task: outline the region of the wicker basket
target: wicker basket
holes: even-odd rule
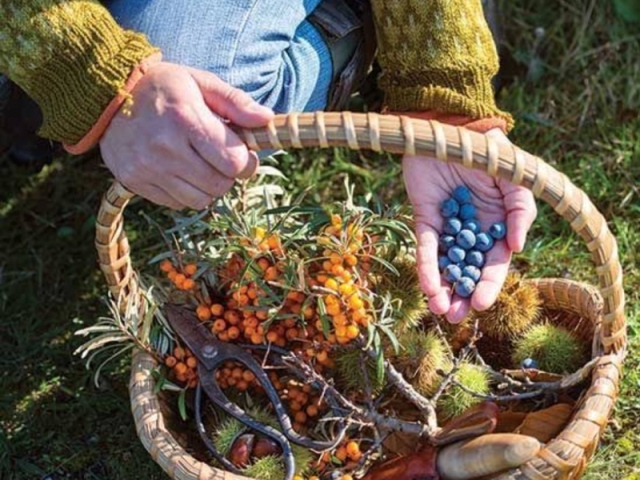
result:
[[[312,114],[293,114],[278,117],[265,128],[238,131],[249,147],[257,150],[265,148],[344,147],[433,156],[442,161],[461,164],[526,187],[554,208],[584,240],[596,266],[599,288],[561,279],[534,280],[546,307],[575,314],[581,323],[580,327],[592,332],[592,356],[598,359],[592,374],[590,386],[575,409],[571,420],[564,430],[544,447],[535,458],[518,468],[492,478],[541,480],[579,478],[593,453],[613,408],[618,392],[622,364],[626,351],[626,330],[621,270],[616,243],[604,219],[586,195],[566,177],[540,159],[512,146],[500,145],[484,135],[430,121],[374,114],[330,113],[317,112]],[[197,460],[181,447],[166,427],[159,399],[153,392],[154,381],[150,373],[157,363],[147,354],[138,351],[133,358],[130,388],[131,405],[138,435],[153,458],[173,479],[242,479],[246,478],[216,469]],[[123,211],[133,194],[116,182],[104,197],[98,217],[96,243],[102,270],[114,296],[138,295],[138,289],[131,265],[128,242],[123,227]]]

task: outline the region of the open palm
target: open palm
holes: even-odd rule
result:
[[[536,215],[536,205],[532,194],[529,190],[500,179],[494,179],[486,173],[456,165],[443,163],[433,158],[407,155],[403,159],[403,171],[405,186],[414,210],[416,235],[418,240],[417,260],[421,287],[428,297],[430,310],[435,314],[446,315],[448,320],[453,323],[459,322],[466,316],[470,309],[483,310],[490,307],[496,299],[508,272],[512,252],[519,252],[523,249],[527,233]],[[484,232],[491,224],[504,221],[507,227],[506,240],[496,242],[495,246],[486,254],[486,263],[482,270],[482,276],[471,298],[464,299],[452,293],[451,285],[442,278],[438,266],[438,240],[445,221],[440,214],[440,203],[451,196],[455,186],[466,185],[473,194],[473,202],[477,209],[477,217]],[[500,141],[509,142],[501,131],[495,130],[488,133]]]

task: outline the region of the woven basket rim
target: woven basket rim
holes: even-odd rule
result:
[[[251,149],[345,146],[353,149],[366,148],[378,151],[434,156],[440,160],[482,170],[496,178],[502,178],[530,189],[539,198],[551,205],[584,240],[595,264],[600,287],[564,279],[552,280],[573,287],[559,292],[570,302],[576,301],[569,292],[598,291],[602,309],[594,334],[593,350],[602,353],[592,373],[592,383],[570,425],[544,448],[537,457],[520,468],[494,478],[528,478],[532,479],[579,478],[595,448],[610,415],[617,395],[621,369],[626,350],[626,326],[622,285],[622,271],[618,258],[617,245],[604,218],[585,194],[565,176],[540,159],[513,146],[498,145],[490,138],[458,127],[390,115],[315,112],[311,114],[292,114],[278,116],[264,128],[237,131]],[[165,427],[156,396],[146,388],[153,380],[148,372],[152,366],[144,356],[137,354],[134,359],[130,389],[132,407],[139,437],[156,461],[173,478],[188,479],[224,478],[236,480],[245,478],[210,467],[197,461],[181,448]],[[131,266],[129,246],[123,226],[123,211],[133,195],[116,181],[103,200],[97,221],[96,242],[100,264],[112,292],[117,297],[139,294],[135,275]],[[537,279],[538,285],[545,285],[546,279]]]

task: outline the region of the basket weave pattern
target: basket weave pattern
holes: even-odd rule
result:
[[[481,170],[496,178],[502,178],[531,190],[536,197],[546,202],[581,236],[592,256],[598,279],[598,289],[576,282],[559,279],[534,280],[546,307],[572,312],[589,322],[593,330],[592,354],[599,359],[592,373],[591,384],[564,430],[544,447],[535,458],[520,467],[493,477],[500,480],[513,479],[547,480],[580,478],[596,447],[600,436],[610,416],[616,399],[627,342],[621,267],[618,258],[617,245],[604,219],[586,195],[565,176],[540,159],[513,146],[499,144],[489,137],[460,128],[427,121],[389,115],[317,112],[310,114],[293,114],[278,117],[265,128],[238,131],[250,148],[257,150],[266,148],[345,147],[403,154],[434,156],[439,160]],[[174,479],[238,480],[246,478],[216,469],[195,459],[180,446],[165,426],[157,396],[153,393],[154,381],[150,373],[157,363],[149,354],[138,352],[133,358],[130,392],[131,404],[139,437],[156,462]],[[115,298],[139,294],[131,263],[129,246],[123,227],[123,211],[133,194],[115,181],[103,199],[97,221],[96,244],[101,268]]]

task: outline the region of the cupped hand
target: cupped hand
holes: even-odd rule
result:
[[[104,162],[116,178],[133,192],[155,203],[177,209],[188,207],[199,209],[206,207],[216,197],[223,195],[232,187],[235,178],[249,178],[258,167],[258,158],[229,127],[227,121],[242,127],[258,127],[266,124],[273,118],[273,112],[255,102],[245,93],[227,84],[212,73],[170,63],[161,62],[152,66],[131,92],[133,101],[129,116],[121,112],[114,117],[100,142],[100,147]]]
[[[463,320],[471,308],[480,311],[489,308],[495,301],[507,275],[512,252],[520,252],[524,247],[526,236],[537,214],[534,196],[529,190],[501,179],[495,179],[483,172],[452,164],[446,164],[433,158],[407,155],[403,159],[403,173],[406,190],[414,209],[415,225],[418,244],[417,252],[418,270],[421,287],[428,297],[429,308],[434,314],[445,315],[450,322],[457,323]],[[438,267],[438,240],[444,224],[439,205],[450,196],[457,185],[465,185],[471,190],[482,230],[487,230],[493,223],[505,221],[507,228],[506,240],[497,241],[492,249],[486,253],[486,262],[482,270],[482,276],[470,299],[464,299],[452,293],[451,285],[443,279]],[[499,142],[509,142],[501,130],[496,129],[486,133]]]

